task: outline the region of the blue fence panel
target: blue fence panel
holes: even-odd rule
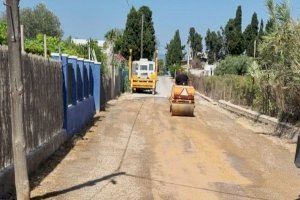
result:
[[[88,67],[89,71],[89,93],[92,97],[94,93],[94,72],[93,74],[94,68],[94,62],[90,61],[89,64],[89,69]]]
[[[52,58],[55,60],[61,61],[62,65],[63,81],[62,85],[63,89],[64,115],[64,122],[63,128],[65,128],[68,134],[71,136],[80,131],[85,127],[85,125],[91,121],[96,111],[95,105],[94,90],[95,87],[101,87],[96,81],[98,72],[93,71],[96,69],[94,63],[89,61],[87,62],[77,58],[73,56],[63,55],[59,56],[59,54],[52,54]]]
[[[68,68],[67,72],[68,82],[68,104],[76,105],[77,99],[77,84],[76,75],[77,69],[76,71],[77,65],[77,57],[73,56],[69,56],[68,59]]]
[[[78,101],[82,101],[84,96],[84,91],[83,74],[83,59],[79,59],[81,58],[77,59],[76,76],[77,76],[76,81],[77,79],[77,99]]]
[[[94,65],[93,73],[94,75],[94,84],[93,97],[94,95],[95,103],[96,111],[100,111],[100,93],[101,87],[100,83],[101,85],[100,76],[100,70],[101,64],[99,62],[95,62]]]
[[[84,60],[83,72],[83,76],[84,90],[84,97],[87,98],[89,97],[89,60]]]

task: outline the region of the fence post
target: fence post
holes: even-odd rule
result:
[[[45,33],[44,36],[44,57],[47,58],[47,37]]]
[[[21,52],[24,53],[25,52],[24,41],[24,25],[20,25],[21,39]]]

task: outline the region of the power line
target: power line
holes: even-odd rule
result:
[[[130,8],[130,6],[128,0],[126,0],[126,2],[129,8]]]

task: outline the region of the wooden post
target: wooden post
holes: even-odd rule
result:
[[[20,25],[21,39],[21,52],[24,53],[25,52],[24,41],[24,25]]]
[[[15,182],[17,198],[19,200],[29,200],[30,196],[30,191],[28,177],[26,155],[26,144],[24,135],[23,124],[23,103],[24,91],[21,73],[21,46],[19,12],[19,0],[6,0],[7,19],[8,25],[8,55],[10,75],[11,106],[11,114],[12,136],[13,156],[14,164]]]
[[[44,57],[47,58],[47,37],[45,33],[44,36]]]
[[[159,67],[158,64],[158,51],[156,48],[155,53],[155,72],[157,77],[158,75],[159,68],[157,67]]]
[[[91,60],[91,39],[89,39],[88,42],[88,59]]]
[[[144,27],[144,14],[142,14],[142,19],[141,34],[141,55],[140,59],[144,58],[143,57],[143,43],[144,29],[143,31]]]
[[[129,74],[128,72],[129,81],[131,81],[132,71],[131,73],[132,69],[132,49],[129,49],[129,57],[128,66]]]

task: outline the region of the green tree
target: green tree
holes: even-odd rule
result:
[[[5,21],[0,21],[0,45],[7,44],[7,25]]]
[[[156,46],[156,42],[155,31],[153,22],[152,17],[152,12],[149,7],[145,6],[142,6],[138,11],[140,16],[144,15],[144,29],[143,34],[143,57],[145,58],[152,59],[155,51]]]
[[[236,13],[236,17],[233,19],[229,19],[225,27],[224,34],[225,34],[226,46],[227,53],[231,54],[232,55],[239,55],[243,53],[244,51],[243,39],[242,28],[242,10],[241,6],[238,6]]]
[[[240,5],[239,5],[236,11],[235,23],[236,29],[239,33],[242,33],[242,9]]]
[[[30,38],[35,38],[39,33],[44,34],[48,36],[61,38],[63,34],[63,33],[59,19],[54,13],[47,9],[47,7],[43,4],[38,4],[34,9],[26,8],[21,10],[20,15],[21,22],[24,26],[24,31],[25,37]]]
[[[215,63],[215,62],[221,58],[222,54],[221,49],[222,51],[223,42],[223,38],[220,32],[219,31],[217,32],[213,31],[211,32],[209,28],[206,34],[205,41],[206,45],[206,49],[208,56],[208,63],[211,64]]]
[[[112,29],[108,31],[105,35],[105,39],[110,42],[113,43],[114,49],[114,53],[120,53],[123,41],[123,31],[119,29]]]
[[[264,23],[263,19],[261,19],[259,31],[258,35],[259,41],[261,41],[264,34]]]
[[[287,0],[280,4],[275,5],[274,0],[268,0],[267,3],[270,19],[273,23],[271,31],[265,35],[259,49],[259,62],[262,76],[258,78],[263,82],[266,82],[273,87],[276,92],[276,103],[278,106],[282,117],[285,116],[296,118],[299,120],[300,116],[300,100],[298,92],[300,88],[300,77],[299,73],[300,67],[300,44],[299,40],[300,34],[300,22],[292,19]]]
[[[188,41],[190,44],[192,51],[192,57],[195,58],[195,56],[198,54],[196,53],[202,52],[203,48],[202,42],[202,38],[201,34],[197,33],[194,27],[191,27],[189,32],[189,36]]]
[[[184,46],[181,45],[181,42],[179,30],[177,30],[173,38],[167,46],[166,49],[167,49],[166,58],[166,65],[169,67],[175,65],[180,65],[182,60],[184,56],[183,52]]]
[[[269,33],[273,31],[275,21],[274,23],[273,19],[269,19],[267,22],[266,27],[266,33]]]
[[[259,23],[258,20],[257,15],[254,11],[254,15],[253,13],[251,22],[246,28],[243,35],[244,35],[244,43],[246,50],[246,54],[249,56],[254,57],[254,48],[255,42],[257,43],[259,27],[258,28]],[[256,55],[256,52],[255,53]]]
[[[144,20],[143,43],[143,57],[150,59],[152,59],[154,54],[155,50],[156,43],[155,32],[152,19],[152,12],[147,6],[143,6],[137,11],[133,6],[127,16],[127,20],[126,25],[123,36],[122,43],[121,52],[124,57],[128,59],[129,55],[129,49],[132,49],[133,60],[138,60],[140,57],[141,48],[140,50],[141,40],[141,32],[142,14],[144,14]]]
[[[140,56],[140,34],[141,30],[140,21],[139,15],[137,11],[133,6],[127,16],[127,20],[126,25],[123,36],[123,43],[121,49],[122,55],[126,58],[128,59],[129,57],[129,49],[132,49],[133,60],[137,60]]]

